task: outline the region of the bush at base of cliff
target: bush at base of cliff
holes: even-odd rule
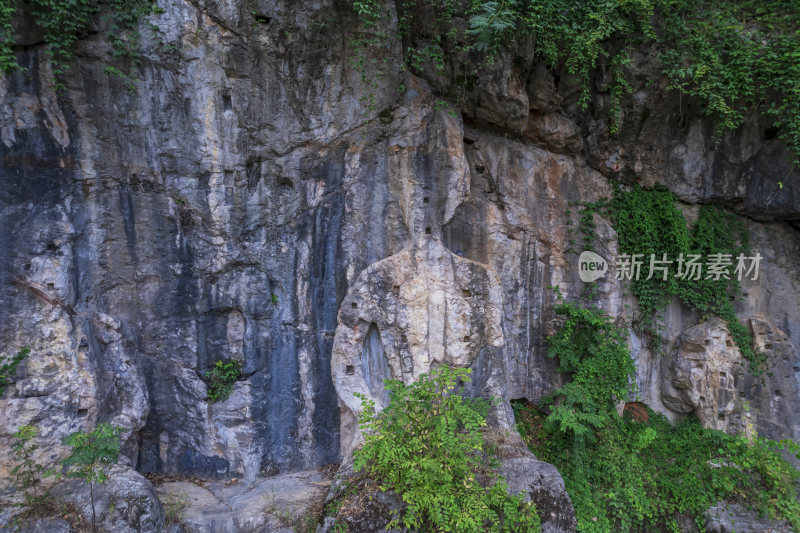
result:
[[[716,430],[702,428],[695,419],[686,419],[673,427],[664,416],[650,411],[648,422],[637,422],[627,415],[611,417],[579,454],[575,454],[570,440],[563,435],[549,432],[544,426],[544,415],[531,407],[517,404],[515,408],[520,434],[539,459],[554,464],[562,475],[576,511],[579,532],[680,531],[679,520],[683,517],[695,523],[700,531],[705,531],[707,509],[720,501],[741,503],[759,515],[789,522],[795,531],[800,531],[800,507],[796,495],[797,471],[781,457],[780,450],[786,448],[794,449],[791,443],[760,439],[750,442],[742,436],[731,436]]]
[[[469,369],[441,366],[409,386],[395,380],[386,381],[391,403],[383,410],[376,413],[373,402],[361,396],[365,409],[360,418],[361,427],[365,435],[365,445],[355,453],[355,467],[377,481],[382,490],[391,490],[400,495],[407,506],[402,515],[395,517],[389,527],[401,526],[422,531],[456,531],[462,533],[492,531],[540,531],[540,521],[533,505],[524,502],[522,496],[509,496],[505,481],[492,470],[486,451],[481,428],[486,425],[487,402],[463,398],[455,389],[458,382],[469,381]]]
[[[705,532],[706,510],[719,501],[737,502],[768,518],[787,521],[796,531],[800,531],[800,504],[797,497],[797,483],[800,473],[781,456],[785,450],[798,455],[798,445],[788,440],[777,442],[766,439],[749,439],[702,427],[695,419],[684,420],[673,427],[665,417],[648,410],[646,420],[617,415],[615,404],[624,397],[633,366],[620,329],[598,309],[579,307],[572,303],[560,301],[555,312],[565,318],[564,325],[550,339],[550,356],[559,358],[559,370],[571,375],[572,381],[554,394],[562,402],[546,411],[518,403],[513,404],[520,434],[538,459],[554,464],[562,476],[576,512],[579,532],[680,531],[679,520],[687,518]]]

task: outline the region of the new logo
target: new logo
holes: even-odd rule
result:
[[[604,277],[608,269],[608,262],[601,256],[591,251],[585,251],[580,254],[578,261],[578,270],[579,278],[584,282],[593,282],[600,278]]]

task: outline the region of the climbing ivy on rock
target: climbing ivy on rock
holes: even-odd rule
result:
[[[454,52],[474,52],[471,65],[461,65],[464,86],[483,60],[490,60],[502,47],[511,50],[523,64],[541,61],[554,70],[564,69],[581,80],[580,106],[585,109],[591,104],[590,79],[596,68],[604,70],[608,81],[603,90],[609,95],[610,127],[612,134],[619,127],[623,97],[632,91],[628,69],[633,50],[646,50],[659,66],[669,88],[701,100],[704,113],[715,119],[717,135],[741,126],[749,110],[771,115],[777,133],[800,158],[800,4],[792,0],[711,0],[705,3],[686,0],[474,0],[462,3],[451,0],[397,0],[394,12],[379,0],[348,0],[364,28],[393,28],[396,13],[398,31],[403,41],[405,65],[420,67],[429,60],[439,75]]]
[[[26,347],[22,347],[18,353],[11,357],[0,356],[0,397],[4,392],[5,386],[9,384],[13,378],[20,364],[30,353],[30,348]]]
[[[138,50],[139,34],[138,21],[147,14],[163,12],[150,0],[25,0],[0,0],[0,71],[9,72],[19,69],[12,49],[15,44],[12,23],[15,14],[27,14],[44,33],[45,52],[51,64],[57,88],[64,88],[60,81],[74,55],[76,42],[87,33],[93,23],[100,23],[112,45],[112,55],[114,59],[127,59],[129,64],[125,69],[110,64],[103,70],[107,73],[121,77],[131,84],[135,81],[139,59]]]
[[[603,425],[616,402],[627,397],[635,371],[633,362],[629,356],[623,331],[598,309],[577,306],[563,300],[559,290],[555,288],[558,304],[553,311],[564,320],[556,335],[549,337],[548,357],[558,359],[558,372],[572,376],[571,381],[544,399],[544,403],[554,406],[545,423],[552,430],[571,435],[573,447],[582,448],[586,440],[593,440],[595,430]]]
[[[12,25],[12,19],[16,11],[15,6],[8,0],[0,0],[0,71],[7,73],[12,72],[18,68],[14,55],[12,46],[14,29]]]
[[[418,0],[396,0],[392,6],[381,0],[347,0],[358,21],[359,32],[350,40],[351,50],[350,60],[367,91],[361,98],[368,112],[375,109],[379,79],[387,74],[391,62],[387,54],[393,39],[400,39],[403,47],[403,56],[399,68],[419,74],[429,69],[438,76],[446,75],[445,66],[454,61],[454,54],[471,50],[465,31],[452,23],[456,18],[463,15],[461,11],[462,3],[457,0],[437,0],[423,7]],[[462,93],[457,100],[460,105],[467,86],[472,85],[475,71],[462,65],[462,73],[456,81]],[[452,103],[440,98],[436,103],[437,108],[447,108]],[[424,33],[419,30],[423,27],[428,28]],[[392,34],[392,28],[396,28],[396,33]]]
[[[595,239],[594,226],[587,222],[588,215],[600,211],[611,218],[618,237],[620,254],[642,254],[643,262],[639,276],[631,276],[630,288],[638,303],[640,313],[636,318],[637,328],[644,334],[652,348],[661,351],[662,315],[671,299],[676,298],[689,308],[700,312],[703,317],[716,316],[725,320],[729,330],[741,353],[751,364],[751,371],[757,375],[764,370],[765,355],[753,347],[753,339],[747,328],[737,320],[732,299],[742,293],[738,277],[733,271],[739,255],[749,255],[749,236],[742,223],[734,214],[713,205],[700,206],[697,220],[690,229],[674,195],[662,185],[648,190],[637,185],[628,190],[617,189],[612,200],[583,206],[581,228],[584,233],[584,245],[590,249]],[[704,270],[697,280],[692,276],[679,276],[674,263],[665,279],[659,273],[648,279],[649,259],[651,255],[659,260],[664,257],[676,263],[681,257],[700,256],[703,261],[718,254],[730,258],[731,264],[725,268],[725,276],[709,276]]]

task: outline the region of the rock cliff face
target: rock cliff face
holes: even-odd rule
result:
[[[715,145],[711,127],[693,102],[679,102],[659,84],[644,84],[654,73],[645,58],[637,58],[635,92],[626,104],[619,136],[609,136],[601,71],[594,82],[592,112],[579,111],[574,79],[538,65],[523,68],[503,56],[480,76],[459,112],[440,108],[436,92],[448,88],[440,78],[400,73],[401,43],[389,40],[382,74],[352,69],[354,22],[347,6],[330,0],[311,2],[170,0],[153,20],[159,30],[142,33],[140,77],[134,91],[103,72],[111,51],[101,34],[86,35],[57,95],[42,46],[32,34],[16,53],[26,71],[0,77],[0,334],[6,355],[23,345],[32,350],[0,401],[0,480],[8,480],[10,435],[23,423],[41,426],[39,458],[50,461],[64,454],[60,437],[103,420],[126,428],[124,452],[135,471],[177,473],[209,478],[254,477],[317,467],[346,459],[358,441],[356,391],[384,402],[383,377],[410,380],[441,362],[474,368],[473,393],[503,397],[493,422],[511,429],[510,399],[538,399],[562,382],[546,353],[546,336],[553,332],[553,284],[572,297],[581,291],[568,225],[576,219],[570,203],[609,197],[615,180],[664,183],[680,197],[690,218],[698,203],[714,201],[740,212],[763,259],[760,279],[745,284],[746,299],[736,307],[770,357],[770,372],[765,379],[749,377],[725,344],[725,329],[674,304],[666,316],[666,337],[674,343],[665,357],[650,353],[631,330],[642,401],[672,417],[694,412],[708,425],[726,429],[743,422],[742,402],[747,402],[753,429],[766,436],[800,438],[800,352],[800,177],[785,149],[755,117],[747,128]],[[244,373],[227,402],[208,404],[205,373],[218,359],[240,360]],[[628,324],[638,311],[621,283],[610,277],[600,283],[599,305]],[[617,255],[614,229],[598,216],[602,255],[613,263]]]

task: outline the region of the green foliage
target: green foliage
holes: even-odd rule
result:
[[[106,479],[106,467],[117,462],[120,452],[120,436],[124,429],[101,422],[92,432],[75,432],[63,438],[63,444],[72,448],[70,455],[61,463],[69,469],[66,477],[74,477],[82,479],[89,484],[93,483],[102,484]]]
[[[402,517],[396,517],[390,527],[402,526],[423,531],[481,532],[486,531],[538,531],[541,526],[533,505],[524,503],[521,496],[509,496],[505,481],[491,470],[481,431],[489,406],[487,402],[463,398],[455,389],[459,381],[468,382],[470,370],[440,366],[409,386],[395,380],[385,381],[391,402],[383,411],[376,413],[373,402],[360,395],[365,407],[359,421],[365,436],[365,445],[355,453],[355,470],[364,472],[379,482],[381,490],[395,490],[409,506]]]
[[[33,454],[38,448],[34,441],[38,434],[38,429],[30,425],[20,426],[14,436],[15,440],[10,449],[18,462],[12,469],[11,474],[14,480],[14,485],[25,494],[26,506],[41,506],[44,495],[38,492],[37,488],[43,478],[51,476],[54,472],[46,469],[33,459]]]
[[[699,530],[704,532],[706,508],[721,500],[738,501],[769,517],[787,519],[796,531],[800,523],[800,508],[796,496],[796,482],[800,475],[779,453],[782,448],[797,453],[797,446],[789,441],[776,442],[765,439],[749,442],[743,436],[731,436],[716,430],[704,429],[691,417],[673,427],[666,418],[650,411],[648,422],[639,422],[610,413],[594,439],[582,452],[578,461],[564,435],[548,429],[534,410],[515,403],[519,431],[538,458],[556,465],[564,480],[577,514],[578,530],[582,532],[635,531],[679,531],[676,520],[679,513],[694,520]]]
[[[206,372],[206,377],[211,380],[208,389],[208,399],[212,402],[224,401],[229,397],[233,389],[233,385],[241,376],[241,367],[239,362],[235,360],[231,360],[226,362],[221,361],[217,361],[211,371]]]
[[[48,45],[46,51],[52,67],[57,89],[63,89],[63,85],[58,81],[68,67],[73,56],[76,41],[89,31],[89,27],[96,18],[103,23],[108,38],[112,44],[112,55],[114,59],[125,58],[130,61],[127,72],[115,66],[105,67],[104,72],[124,78],[131,87],[135,80],[139,58],[137,49],[139,41],[138,22],[145,15],[159,11],[152,0],[28,0],[25,5],[37,24],[44,31],[44,41]],[[18,68],[12,49],[14,44],[11,17],[23,4],[23,0],[0,0],[0,70],[10,72]]]
[[[496,52],[500,45],[501,39],[508,36],[516,26],[519,15],[516,2],[512,0],[489,1],[473,0],[472,5],[471,16],[469,20],[469,28],[466,34],[474,38],[475,48],[480,51],[489,52]]]
[[[761,108],[774,117],[780,135],[797,156],[800,152],[800,40],[800,6],[792,0],[716,0],[705,4],[686,0],[670,0],[663,12],[663,41],[672,45],[661,54],[661,62],[672,87],[699,98],[705,103],[705,112],[718,118],[718,133],[743,124],[745,110]]]
[[[389,36],[385,31],[386,24],[381,24],[392,16],[389,10],[378,0],[351,0],[351,6],[359,21],[362,30],[358,36],[350,40],[349,44],[353,49],[351,63],[360,77],[362,83],[367,91],[360,99],[365,105],[367,114],[376,108],[376,92],[378,88],[378,80],[385,75],[385,70],[388,60],[385,54]]]
[[[738,254],[748,254],[749,244],[748,234],[740,220],[731,213],[711,205],[700,206],[698,219],[690,230],[673,194],[661,185],[651,189],[643,189],[637,185],[628,191],[616,190],[614,197],[609,203],[596,204],[587,208],[589,213],[601,209],[612,218],[618,236],[620,252],[626,254],[643,254],[642,275],[631,280],[631,290],[639,304],[638,326],[658,352],[661,348],[661,316],[670,299],[675,297],[690,308],[701,312],[704,316],[715,315],[726,321],[728,328],[741,353],[751,364],[751,369],[756,375],[763,371],[766,355],[754,349],[752,336],[736,317],[731,296],[741,294],[740,284],[732,271]],[[673,266],[666,280],[659,274],[647,279],[648,262],[652,253],[659,259],[665,255],[669,260],[676,261],[682,256],[699,255],[703,261],[715,254],[727,255],[733,264],[726,269],[728,279],[721,275],[717,280],[703,272],[698,280],[677,276]],[[594,240],[593,226],[583,225],[585,245],[590,248]]]
[[[416,0],[397,0],[394,10],[386,8],[385,3],[375,0],[347,0],[358,20],[360,31],[359,36],[350,41],[353,48],[352,63],[369,92],[360,99],[367,102],[367,112],[375,110],[378,81],[385,75],[390,64],[390,58],[385,56],[393,37],[399,37],[403,46],[402,68],[418,73],[430,68],[438,75],[445,75],[445,65],[452,61],[454,53],[469,50],[463,30],[459,32],[453,24],[455,17],[463,15],[458,0],[435,0],[430,3],[430,10],[419,10],[420,2]],[[470,78],[474,77],[474,69],[464,67],[457,84],[463,91],[470,83]],[[432,36],[422,35],[417,29],[424,26],[432,26]],[[398,35],[387,34],[387,29],[393,27],[396,15]],[[441,101],[445,95],[439,95]]]
[[[14,30],[11,22],[16,10],[15,6],[8,0],[0,0],[0,70],[4,73],[10,73],[19,68],[15,60],[12,47]]]
[[[533,57],[520,58],[526,63],[539,59],[553,69],[565,68],[581,80],[582,91],[579,103],[584,110],[590,103],[590,76],[595,69],[603,69],[607,81],[601,89],[610,96],[611,133],[615,132],[620,124],[623,97],[633,91],[627,73],[633,49],[651,49],[670,88],[701,100],[705,113],[715,119],[718,135],[741,126],[746,112],[751,110],[772,116],[778,133],[796,155],[800,156],[800,17],[800,4],[793,0],[712,0],[704,3],[685,0],[474,0],[462,3],[453,0],[397,0],[397,28],[404,43],[404,64],[418,72],[429,62],[437,74],[445,73],[445,65],[463,57],[456,52],[482,52],[489,61],[501,47],[512,48],[515,40],[533,43]],[[392,16],[378,0],[348,0],[365,31],[377,36],[382,28],[392,27]],[[459,83],[466,87],[479,64],[453,66],[453,71],[465,73]],[[383,35],[373,43],[373,53],[388,42],[389,36]],[[369,79],[362,57],[362,76]],[[468,20],[467,30],[460,30],[464,19]]]
[[[589,102],[589,72],[596,67],[608,68],[611,82],[607,90],[611,97],[612,133],[617,129],[621,111],[620,98],[632,90],[623,73],[630,59],[627,52],[635,47],[647,46],[660,51],[658,58],[670,88],[701,99],[705,113],[716,119],[718,135],[741,125],[748,109],[764,111],[773,116],[780,135],[796,155],[800,155],[800,34],[800,6],[792,0],[714,0],[707,2],[694,2],[690,0],[570,0],[488,1],[474,0],[469,33],[476,36],[478,49],[488,49],[510,39],[515,29],[533,36],[536,55],[552,67],[566,66],[568,71],[583,78],[583,91],[580,103],[585,108]]]
[[[89,485],[92,511],[92,526],[95,530],[96,517],[93,492],[94,484],[102,484],[107,480],[106,468],[118,461],[121,446],[120,436],[124,429],[120,427],[112,426],[106,423],[101,423],[91,432],[75,432],[65,437],[61,443],[72,448],[71,454],[61,462],[68,470],[67,477],[79,478]]]
[[[29,355],[30,351],[29,347],[22,347],[18,353],[8,360],[3,357],[0,357],[0,397],[4,392],[5,386],[10,383],[17,370],[18,367],[22,360]]]
[[[556,314],[564,318],[564,324],[549,340],[548,358],[559,358],[559,372],[572,376],[572,380],[546,398],[543,402],[548,405],[558,400],[546,420],[547,428],[553,432],[557,431],[570,436],[573,448],[578,449],[583,447],[586,441],[594,439],[594,430],[604,425],[610,412],[614,412],[615,402],[627,397],[630,382],[634,375],[635,371],[622,330],[598,309],[580,307],[564,301],[556,287],[556,292],[559,302],[555,309]]]
[[[53,73],[57,80],[62,74],[73,54],[73,47],[80,35],[88,26],[91,21],[97,6],[89,0],[31,0],[30,5],[30,12],[35,19],[38,26],[44,30],[44,39],[48,46],[47,53],[53,67]]]
[[[555,312],[565,317],[565,323],[550,339],[550,357],[558,357],[560,372],[572,375],[572,380],[551,396],[562,400],[547,413],[524,403],[513,403],[520,434],[538,458],[554,464],[564,479],[578,518],[578,530],[582,532],[637,531],[679,531],[676,521],[680,513],[694,520],[700,531],[704,531],[706,508],[720,500],[738,501],[771,518],[787,519],[796,530],[800,525],[800,506],[796,494],[799,473],[780,454],[785,450],[800,457],[800,447],[790,441],[752,440],[702,428],[695,419],[687,419],[673,427],[667,419],[648,410],[649,419],[644,422],[618,416],[615,403],[624,399],[634,367],[621,332],[595,309],[586,309],[560,301]]]

